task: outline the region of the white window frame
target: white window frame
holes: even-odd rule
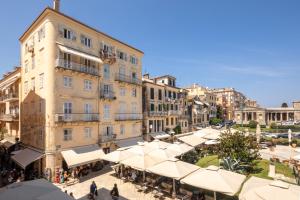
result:
[[[39,76],[39,88],[42,89],[44,88],[44,73],[41,73]]]
[[[66,141],[71,141],[72,139],[72,129],[64,129],[63,132],[63,140]]]
[[[87,79],[85,79],[84,82],[84,90],[89,91],[93,90],[92,89],[92,81]]]
[[[104,115],[103,113],[103,119],[107,120],[110,119],[110,105],[105,104],[104,107],[104,112],[103,110]]]
[[[84,130],[84,137],[87,139],[92,138],[92,128],[90,127],[85,127]]]
[[[69,76],[63,76],[63,83],[64,87],[68,88],[72,88],[73,82],[73,78]]]
[[[136,88],[132,88],[132,97],[137,97],[137,89]]]

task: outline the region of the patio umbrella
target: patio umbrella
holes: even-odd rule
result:
[[[127,159],[121,161],[120,163],[140,171],[145,171],[147,168],[152,166],[165,160],[166,159],[151,156],[147,154],[143,155],[136,155]]]
[[[257,144],[261,143],[260,142],[261,133],[261,129],[259,124],[257,124],[256,130],[256,134]]]
[[[227,195],[232,196],[238,192],[243,182],[246,178],[246,176],[229,171],[227,171],[215,166],[208,166],[210,167],[200,169],[192,173],[186,177],[181,180],[182,183],[196,187],[212,191],[214,191],[214,197],[216,200],[216,192],[219,192]]]
[[[194,149],[190,146],[184,143],[176,142],[172,143],[174,144],[169,145],[165,151],[166,151],[173,154],[177,156],[184,154]]]
[[[290,128],[288,131],[288,139],[289,145],[291,142],[292,136],[292,132]]]
[[[165,149],[170,145],[172,144],[170,143],[166,143],[168,142],[161,141],[157,139],[153,140],[152,142],[146,143],[145,144],[145,148],[154,149]]]
[[[182,178],[195,171],[200,168],[198,166],[187,163],[179,160],[175,158],[173,158],[165,161],[153,166],[148,168],[147,171],[152,173],[160,175],[166,177],[172,178],[173,180],[173,196],[177,195],[176,194],[175,185],[175,180],[179,180]]]
[[[256,177],[252,177],[246,182],[245,182],[242,190],[239,196],[239,199],[242,200],[280,200],[284,199],[289,200],[299,200],[300,194],[300,186],[295,185],[286,183],[287,182],[269,180]]]
[[[193,147],[195,147],[202,144],[207,140],[201,137],[199,137],[195,135],[186,135],[188,136],[184,136],[177,139]]]
[[[167,149],[158,149],[153,151],[152,151],[148,153],[149,156],[154,157],[160,159],[167,160],[171,158],[173,158],[177,155],[172,152],[168,151],[165,150]]]
[[[117,149],[117,150],[107,154],[102,157],[102,159],[107,161],[117,163],[130,157],[135,155],[135,154],[131,152],[126,149],[125,150],[121,149],[122,150]]]
[[[208,134],[203,137],[203,138],[207,139],[214,140],[218,139],[220,136],[221,132],[222,131],[218,130],[211,128],[206,128],[201,130],[204,131]]]
[[[125,151],[127,151],[134,154],[135,155],[144,155],[156,149],[156,148],[149,146],[148,145],[147,148],[145,144],[147,143],[141,143],[137,145],[136,145],[131,148],[127,150]]]

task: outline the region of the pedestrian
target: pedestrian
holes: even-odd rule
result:
[[[91,185],[90,186],[90,194],[92,199],[96,198],[95,197],[96,194],[97,196],[97,187],[94,181],[93,181]]]
[[[70,192],[70,197],[74,198],[73,194],[74,193]]]
[[[117,184],[114,184],[114,186],[110,193],[113,200],[118,200],[119,196],[119,192],[118,189]]]

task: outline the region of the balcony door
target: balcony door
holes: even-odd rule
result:
[[[67,53],[63,53],[63,57],[64,61],[63,59],[64,65],[64,67],[69,69],[72,68],[71,63],[71,54]]]
[[[123,67],[122,64],[119,69],[119,74],[120,78],[125,78],[126,74],[126,70],[124,65]]]
[[[85,117],[85,121],[89,121],[92,120],[92,113],[91,115],[92,111],[92,105],[90,104],[84,104],[84,109],[85,115],[84,119]]]
[[[73,120],[72,119],[72,103],[70,102],[65,102],[63,106],[64,116],[64,120],[69,121]]]

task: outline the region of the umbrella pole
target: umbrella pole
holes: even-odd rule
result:
[[[172,197],[175,198],[176,196],[176,189],[175,186],[176,188],[175,183],[175,179],[173,179],[173,188]]]
[[[215,191],[214,194],[214,200],[217,200],[216,193]]]

